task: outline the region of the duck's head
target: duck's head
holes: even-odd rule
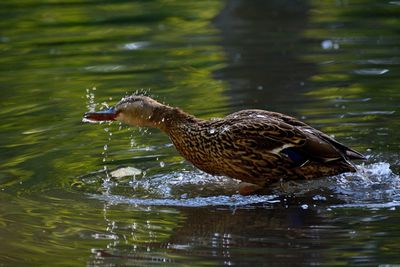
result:
[[[148,127],[153,127],[162,128],[163,117],[171,107],[164,105],[149,97],[140,95],[133,95],[131,96],[125,97],[113,107],[109,108],[109,109],[96,112],[88,112],[84,114],[84,118],[91,121],[120,121],[131,126]]]

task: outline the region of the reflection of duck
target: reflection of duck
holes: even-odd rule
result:
[[[153,127],[161,129],[168,134],[178,151],[188,160],[201,170],[216,175],[225,175],[245,182],[240,188],[240,193],[249,194],[279,180],[311,179],[348,172],[354,172],[356,168],[347,160],[354,159],[364,159],[363,155],[341,144],[325,134],[294,118],[278,113],[261,110],[245,110],[234,113],[222,119],[202,120],[186,113],[179,109],[165,105],[145,96],[132,95],[124,98],[114,107],[106,111],[94,112],[89,112],[84,115],[86,119],[96,121],[108,121],[117,120],[133,126]]]

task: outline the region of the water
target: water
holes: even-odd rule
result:
[[[400,263],[398,252],[400,239],[398,222],[400,218],[399,135],[399,30],[400,6],[398,1],[249,1],[241,0],[213,1],[48,1],[10,0],[0,2],[0,87],[1,91],[0,174],[0,266],[155,266],[212,266],[216,265],[257,266],[281,265],[290,266],[311,265],[392,266]],[[274,185],[268,195],[243,197],[235,194],[236,182],[224,177],[215,177],[199,172],[180,157],[164,133],[150,129],[131,129],[117,123],[90,124],[81,122],[82,113],[112,105],[125,95],[140,89],[162,101],[181,108],[202,118],[220,117],[244,108],[261,108],[286,113],[297,117],[367,155],[366,163],[357,163],[358,172],[296,184]]]

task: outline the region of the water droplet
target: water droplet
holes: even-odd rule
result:
[[[108,145],[106,143],[103,148],[104,148],[104,151],[107,151],[108,147]]]
[[[159,163],[161,168],[165,167],[165,163],[163,161],[159,161],[161,162]]]
[[[224,126],[221,132],[222,133],[223,133],[229,130],[230,129],[229,126]]]
[[[93,92],[91,92],[91,90],[87,88],[86,91],[86,95],[87,101],[86,106],[89,111],[95,111],[96,105],[97,105],[94,100],[95,98],[95,96]],[[93,87],[92,90],[95,91],[96,89],[97,88]]]
[[[209,128],[209,133],[212,134],[213,134],[217,131],[213,128],[211,128],[210,130]]]
[[[303,204],[302,206],[301,204],[301,208],[304,209],[308,209],[308,205],[307,204]]]
[[[326,201],[327,200],[326,197],[320,195],[316,195],[312,197],[313,200],[322,201]]]
[[[130,142],[130,146],[133,147],[136,145],[135,141],[131,136]]]

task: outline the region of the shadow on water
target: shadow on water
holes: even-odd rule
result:
[[[296,208],[287,210],[277,207],[265,209],[261,212],[257,207],[244,210],[197,208],[198,209],[182,208],[179,215],[182,221],[179,227],[175,229],[174,233],[165,240],[151,242],[151,253],[144,248],[128,246],[117,246],[111,241],[108,249],[98,249],[93,251],[93,262],[99,262],[103,264],[116,261],[127,262],[133,260],[151,262],[162,262],[167,265],[186,264],[190,258],[195,261],[195,266],[248,264],[267,260],[281,262],[297,260],[303,263],[321,259],[321,255],[314,255],[313,249],[324,245],[319,242],[312,243],[302,241],[309,238],[316,239],[324,235],[323,230],[313,232],[301,230],[304,225],[318,222],[322,219],[313,211]],[[294,243],[301,252],[287,260],[288,255],[281,251],[292,248]],[[293,244],[278,242],[283,231],[288,239],[292,240]],[[119,221],[115,225],[116,232],[125,225]],[[248,246],[252,251],[244,252],[237,248]],[[111,225],[114,219],[105,212],[105,216]],[[147,211],[150,214],[158,211],[157,209]]]
[[[305,82],[308,78],[317,72],[317,67],[314,63],[301,60],[298,55],[304,45],[304,38],[302,34],[308,24],[310,5],[309,1],[266,1],[258,0],[249,2],[244,0],[230,0],[214,20],[214,24],[221,32],[221,43],[227,55],[228,65],[214,72],[214,78],[225,80],[229,83],[229,89],[225,92],[229,97],[232,105],[242,107],[272,109],[288,112],[295,112],[295,108],[288,110],[285,105],[285,111],[275,104],[280,103],[285,104],[287,99],[296,98],[299,103],[307,99],[302,96],[302,92],[306,91]],[[284,94],[276,93],[284,90]]]

